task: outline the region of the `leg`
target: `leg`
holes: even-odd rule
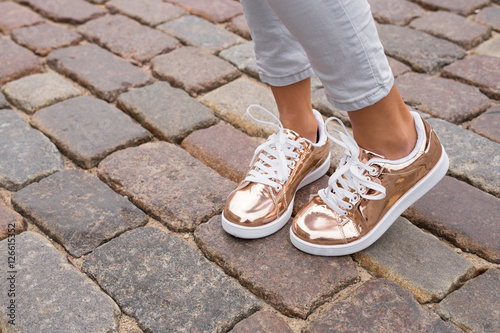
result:
[[[310,77],[313,72],[306,54],[303,48],[284,26],[264,0],[243,0],[241,1],[254,43],[258,69],[262,81],[270,85],[278,107],[281,122],[285,128],[292,129],[300,135],[315,142],[317,130],[317,122],[312,111],[310,96]]]
[[[359,146],[382,155],[389,159],[394,160],[407,156],[413,149],[417,140],[417,135],[413,117],[407,108],[397,90],[395,84],[389,94],[377,103],[359,110],[348,112],[353,130],[354,137]]]
[[[412,117],[393,84],[394,80],[381,44],[379,40],[369,6],[365,0],[326,1],[319,5],[299,0],[267,0],[269,5],[286,27],[305,49],[313,67],[323,83],[329,100],[338,109],[348,111],[356,140],[361,147],[368,149],[392,159],[396,159],[407,155],[415,145],[416,135]],[[285,92],[278,97],[285,99],[292,94]],[[288,97],[288,103],[294,105],[292,99]]]

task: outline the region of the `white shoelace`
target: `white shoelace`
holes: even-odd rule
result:
[[[346,216],[353,207],[352,203],[358,202],[362,198],[373,200],[379,200],[385,197],[386,193],[385,187],[372,181],[368,176],[363,175],[364,170],[368,171],[371,176],[377,174],[377,169],[363,163],[359,160],[360,148],[352,136],[347,131],[341,120],[335,117],[331,117],[325,123],[325,128],[330,120],[335,120],[342,125],[344,132],[334,129],[339,135],[341,140],[336,139],[328,133],[326,134],[331,140],[345,149],[345,154],[335,172],[330,178],[327,187],[319,191],[318,194],[329,207],[339,214]],[[375,195],[366,195],[365,189],[370,189],[380,192]],[[346,198],[350,199],[351,203],[343,200]]]
[[[250,166],[257,160],[254,166],[245,179],[245,181],[254,182],[272,186],[278,191],[282,188],[282,183],[286,181],[290,174],[291,168],[295,167],[294,159],[300,156],[294,149],[303,150],[303,146],[300,142],[307,141],[303,137],[296,141],[289,139],[285,134],[283,126],[277,117],[269,111],[258,105],[250,105],[247,110],[247,114],[255,121],[263,124],[267,124],[277,128],[278,132],[270,136],[266,142],[257,147],[252,160]],[[256,108],[266,113],[279,123],[277,124],[261,120],[254,117],[251,113],[252,108]]]

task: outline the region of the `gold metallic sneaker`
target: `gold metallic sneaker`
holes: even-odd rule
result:
[[[336,118],[331,118],[326,121],[336,120],[344,127],[344,133],[338,131],[341,141],[329,136],[336,143],[345,148],[345,154],[334,174],[330,177],[328,187],[319,191],[317,196],[297,214],[290,230],[291,241],[297,248],[307,253],[326,256],[348,255],[365,249],[377,240],[405,210],[439,182],[448,171],[448,157],[432,128],[417,113],[412,112],[418,136],[417,143],[414,149],[407,157],[397,160],[387,160],[382,156],[360,148],[354,139],[346,130],[341,121]]]
[[[322,116],[314,109],[314,114],[318,124],[318,143],[313,143],[307,139],[299,136],[296,132],[284,128],[278,118],[268,111],[257,105],[251,105],[247,110],[247,114],[256,121],[265,124],[269,124],[277,128],[278,132],[270,136],[265,143],[257,147],[251,164],[251,168],[246,177],[228,197],[222,216],[222,226],[226,232],[240,238],[252,239],[264,237],[273,234],[284,226],[290,218],[292,213],[295,194],[298,189],[318,179],[328,171],[330,164],[330,156],[329,141],[326,134]],[[277,121],[279,125],[254,118],[250,111],[255,108],[265,112]]]

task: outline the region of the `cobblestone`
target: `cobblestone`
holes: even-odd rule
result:
[[[101,98],[111,102],[114,101],[119,94],[126,91],[130,88],[143,86],[153,81],[148,75],[124,60],[101,48],[93,44],[88,44],[65,48],[52,52],[48,57],[47,61],[50,66],[59,72],[75,80],[82,85]]]
[[[311,97],[313,108],[317,109],[322,114],[327,117],[336,117],[342,120],[346,125],[350,126],[350,120],[347,113],[339,110],[334,107],[328,100],[326,96],[324,88],[320,88],[312,92]]]
[[[103,289],[114,297],[125,313],[136,318],[141,329],[151,332],[221,332],[228,330],[240,320],[258,310],[261,306],[260,302],[234,281],[212,265],[198,252],[179,238],[154,228],[145,227],[128,232],[100,247],[86,258],[83,268]]]
[[[410,67],[395,59],[387,56],[389,64],[393,73],[394,77],[397,77],[406,73],[411,72],[411,68]]]
[[[152,69],[155,75],[162,79],[170,82],[173,86],[182,88],[193,95],[214,89],[242,75],[237,69],[227,62],[218,57],[193,47],[183,47],[167,54],[158,56],[152,60]]]
[[[254,314],[236,325],[231,332],[232,333],[293,333],[293,332],[284,320],[274,313],[269,311],[261,311]]]
[[[141,127],[132,122],[130,118],[117,109],[98,99],[86,96],[82,96],[58,103],[38,111],[32,119],[33,125],[52,139],[59,148],[79,165],[84,168],[93,168],[105,157],[114,151],[145,142],[151,138],[150,133]]]
[[[212,109],[216,115],[241,129],[251,136],[256,136],[267,137],[272,133],[276,132],[276,128],[269,125],[264,125],[253,121],[246,114],[247,107],[252,104],[258,104],[262,106],[277,115],[278,113],[276,104],[269,88],[263,85],[245,78],[240,78],[212,91],[202,97],[200,101]],[[259,114],[258,118],[267,121],[273,121],[271,117]]]
[[[25,7],[13,2],[0,2],[0,32],[5,34],[9,34],[11,30],[21,27],[40,23],[44,21],[38,14]]]
[[[179,41],[168,35],[140,24],[134,20],[122,15],[110,15],[90,21],[78,28],[78,31],[94,42],[131,62],[141,65],[150,60],[156,55],[170,51],[181,45]]]
[[[500,331],[500,312],[498,309],[498,301],[500,298],[500,290],[498,286],[500,282],[500,271],[497,269],[490,269],[484,274],[469,282],[462,288],[456,291],[451,294],[437,306],[437,312],[445,319],[449,320],[464,329],[476,332],[490,332],[492,333]]]
[[[148,218],[144,213],[133,205],[125,198],[115,193],[107,186],[97,179],[79,170],[65,170],[52,175],[15,193],[12,198],[15,208],[32,221],[52,238],[62,245],[72,256],[79,257],[92,251],[101,244],[126,231],[147,224]]]
[[[473,50],[473,53],[485,55],[489,56],[498,57],[500,58],[500,37],[496,37],[490,39],[483,43]]]
[[[474,253],[492,262],[500,263],[500,233],[497,227],[498,213],[498,207],[500,207],[500,199],[481,191],[470,185],[450,177],[446,176],[441,182],[411,207],[406,213],[411,221],[419,226],[430,230],[435,234],[446,239],[462,249]],[[448,207],[444,211],[442,207]]]
[[[120,315],[120,310],[114,301],[107,295],[103,293],[97,285],[69,263],[65,256],[61,255],[45,237],[29,231],[16,236],[15,288],[16,288],[15,302],[17,309],[14,332],[33,332],[42,333],[65,332],[117,332]],[[6,268],[0,271],[0,285],[3,290],[8,290],[9,276]],[[6,315],[6,311],[1,311],[0,316],[0,327],[11,333],[12,324],[6,324],[9,319]],[[6,297],[0,297],[1,308],[6,309],[10,299]],[[2,248],[7,248],[6,239],[0,243]]]
[[[374,19],[378,22],[384,24],[407,25],[412,20],[425,14],[425,11],[419,6],[411,2],[404,0],[369,0],[369,2]]]
[[[113,0],[106,3],[107,7],[114,11],[116,11],[133,18],[147,25],[154,26],[174,19],[186,14],[186,11],[172,4],[166,3],[161,0]]]
[[[4,86],[3,90],[6,96],[12,104],[30,114],[32,114],[39,109],[53,104],[63,100],[78,96],[82,93],[72,85],[72,84],[57,74],[53,73],[45,73],[43,74],[35,74],[10,82]]]
[[[33,129],[26,123],[22,119],[18,114],[11,110],[0,110],[0,154],[0,185],[11,191],[16,191],[29,184],[47,176],[59,170],[63,169],[64,166],[62,158],[54,145],[43,135],[40,132]]]
[[[17,212],[13,211],[6,206],[0,201],[0,241],[6,239],[8,236],[13,234],[17,235],[22,232],[27,230],[27,224],[22,217]]]
[[[18,1],[31,7],[45,16],[57,22],[62,22],[75,24],[79,24],[107,13],[107,10],[91,4],[82,0],[18,0]]]
[[[491,98],[500,99],[500,71],[496,70],[500,67],[500,58],[483,55],[471,55],[444,68],[443,73],[446,76],[459,79],[467,83],[478,86],[481,90]]]
[[[448,41],[443,40],[413,29],[389,25],[379,25],[378,28],[380,38],[385,50],[386,54],[408,64],[415,70],[419,72],[425,72],[433,74],[439,71],[442,67],[451,63],[456,60],[464,57],[465,53],[462,48]]]
[[[472,14],[476,9],[483,7],[489,4],[491,0],[411,0],[429,9],[434,10],[438,10],[440,9],[450,11],[465,16]]]
[[[192,231],[199,224],[205,221],[222,210],[226,197],[234,187],[234,183],[222,177],[180,148],[165,142],[147,143],[139,147],[123,150],[113,154],[99,164],[99,177],[120,194],[128,196],[131,201],[145,212],[152,215],[173,230],[178,231]]]
[[[6,100],[3,94],[3,93],[0,92],[0,109],[3,109],[10,108],[10,106]]]
[[[444,11],[439,11],[435,12],[432,12],[414,20],[410,23],[410,27],[426,32],[440,38],[443,38],[449,40],[458,44],[466,49],[471,49],[490,37],[491,32],[490,28],[467,19],[457,14]],[[457,25],[461,27],[461,29],[457,29]]]
[[[180,143],[188,134],[195,130],[213,125],[217,122],[217,118],[213,115],[212,111],[195,100],[182,90],[173,88],[167,83],[163,82],[159,82],[152,85],[137,89],[121,95],[117,101],[118,107],[126,112],[134,118],[152,133],[160,139],[176,143]]]
[[[233,45],[244,42],[242,38],[237,35],[215,25],[201,18],[191,15],[187,15],[168,22],[157,27],[158,29],[167,33],[175,37],[180,40],[185,44],[198,47],[211,53],[216,53]]]
[[[254,51],[254,47],[253,42],[247,42],[242,44],[236,45],[220,52],[219,56],[224,59],[230,62],[234,65],[240,70],[253,77],[259,78],[259,75],[256,62]]]
[[[3,64],[0,68],[0,86],[9,81],[14,80],[29,74],[42,72],[43,68],[38,58],[28,50],[7,39],[0,38],[0,64]]]
[[[229,0],[165,0],[178,5],[182,7],[188,11],[192,14],[202,17],[215,23],[225,22],[237,15],[243,14],[242,10],[241,5],[237,2]]]
[[[317,317],[310,321],[310,333],[346,332],[399,332],[459,333],[463,331],[439,319],[437,315],[419,305],[408,291],[394,283],[385,279],[369,280],[358,288],[349,299],[336,302],[329,306]]]
[[[68,30],[60,27],[44,23],[33,26],[25,27],[17,29],[12,32],[12,39],[19,44],[29,49],[39,55],[45,56],[55,49],[78,44],[82,39],[81,35],[73,31]]]
[[[221,227],[220,216],[215,216],[210,221],[199,226],[195,232],[195,240],[207,257],[221,265],[228,274],[235,277],[245,286],[286,315],[294,315],[304,319],[316,308],[325,302],[340,290],[358,279],[358,275],[350,257],[330,257],[310,256],[294,248],[289,241],[289,224],[272,236],[256,240],[245,240],[237,239],[227,234]]]
[[[409,73],[396,78],[396,84],[403,99],[406,103],[419,110],[454,123],[459,123],[472,118],[478,115],[490,106],[490,100],[480,92],[478,88],[474,87],[449,79],[431,76],[426,74]]]
[[[258,142],[227,124],[219,124],[209,128],[193,132],[183,140],[182,147],[192,155],[208,166],[215,170],[221,175],[230,179],[235,182],[240,182],[246,175],[255,150],[259,144]]]
[[[489,109],[478,117],[472,120],[470,127],[473,131],[494,141],[500,143],[500,106],[498,105]]]
[[[428,119],[429,124],[434,128],[447,152],[450,160],[450,165],[449,174],[460,179],[466,180],[473,185],[487,192],[500,196],[500,144],[489,140],[479,135],[467,130],[439,119]],[[480,147],[480,149],[473,149],[469,147]]]
[[[248,25],[244,15],[238,15],[231,20],[227,27],[228,29],[229,30],[235,33],[248,40],[252,39],[251,38],[251,37]]]
[[[405,219],[400,217],[379,240],[368,248],[355,254],[354,258],[360,262],[364,267],[371,271],[377,276],[391,279],[412,292],[418,301],[423,303],[439,301],[463,282],[474,276],[475,269],[472,263],[461,257],[433,236],[423,232]]]
[[[476,21],[482,24],[485,24],[498,31],[500,31],[500,8],[498,7],[494,7],[490,6],[492,7],[487,7],[483,8],[475,18]]]

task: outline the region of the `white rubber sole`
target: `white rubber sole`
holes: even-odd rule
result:
[[[315,255],[326,256],[340,256],[352,254],[360,251],[370,246],[381,237],[404,211],[431,189],[445,176],[449,166],[449,159],[443,147],[443,153],[440,159],[434,168],[412,188],[396,202],[392,208],[388,211],[377,225],[366,235],[360,239],[348,244],[336,245],[318,245],[307,242],[297,237],[290,227],[290,240],[295,247],[304,252]]]
[[[275,221],[265,225],[256,227],[249,227],[235,224],[229,221],[224,218],[224,213],[222,213],[221,220],[223,229],[228,233],[236,237],[246,239],[255,239],[268,236],[280,230],[289,220],[292,214],[295,195],[295,193],[285,213]],[[330,153],[326,160],[320,167],[306,175],[299,185],[296,191],[305,186],[322,177],[328,170],[330,166]]]

